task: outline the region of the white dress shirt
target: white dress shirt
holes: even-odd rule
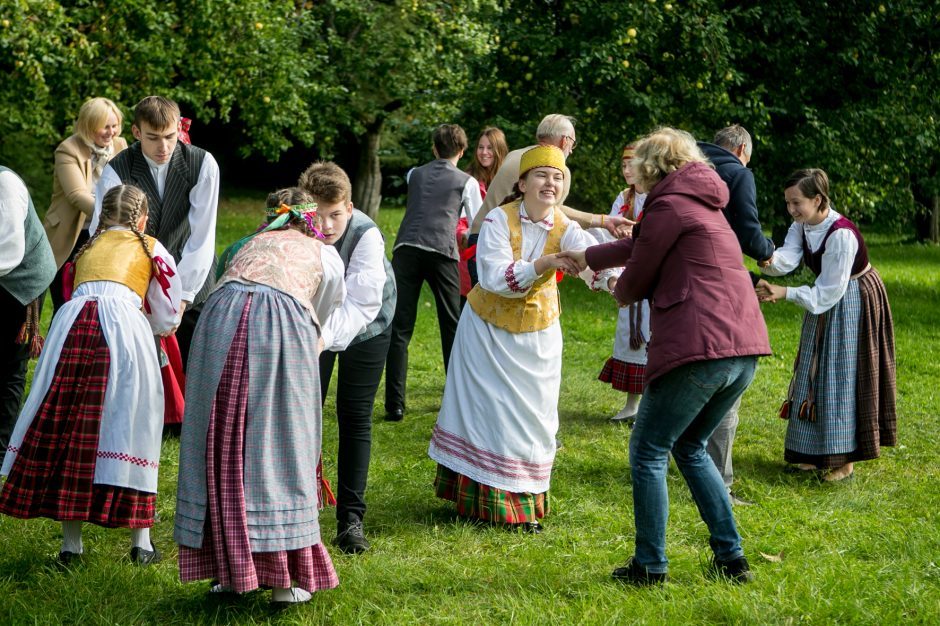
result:
[[[29,194],[25,185],[19,177],[11,171],[3,171],[0,175],[0,276],[4,276],[12,271],[22,263],[25,253],[25,223],[28,213]]]
[[[821,272],[812,286],[788,287],[786,299],[797,304],[813,314],[817,315],[829,310],[844,297],[851,276],[851,272],[859,246],[857,238],[851,230],[843,228],[838,230],[831,235],[826,243],[826,248],[822,256]],[[778,276],[786,274],[797,268],[803,259],[803,239],[804,233],[811,251],[817,251],[830,227],[842,216],[830,207],[829,214],[819,225],[806,225],[795,222],[791,225],[782,247],[775,250],[771,264],[761,271],[767,275]]]
[[[384,241],[378,228],[371,228],[363,233],[351,255],[348,267],[345,274],[346,298],[341,307],[335,310],[323,325],[323,337],[325,349],[337,352],[345,350],[353,339],[361,333],[378,315],[382,308],[384,288],[387,276],[384,265],[385,251]]]

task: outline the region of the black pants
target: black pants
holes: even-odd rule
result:
[[[17,336],[26,318],[26,308],[4,288],[0,287],[0,463],[2,463],[12,431],[19,413],[25,387],[29,353],[29,345],[16,343]]]
[[[65,264],[73,260],[76,252],[89,240],[90,236],[88,230],[81,230],[76,243],[65,262],[58,270],[49,288],[53,306],[53,315],[55,315],[65,302],[64,297],[62,283]]]
[[[188,357],[193,336],[203,307],[203,302],[185,310],[181,319],[180,324],[176,332],[176,337],[179,345],[184,373],[188,372]]]
[[[371,451],[372,416],[375,398],[386,360],[391,334],[390,326],[378,336],[354,345],[339,353],[327,351],[321,353],[319,362],[322,399],[326,399],[335,362],[339,361],[336,404],[339,433],[337,497],[337,519],[340,525],[356,520],[362,520],[366,510],[364,496],[367,483]]]
[[[457,261],[441,254],[409,246],[401,246],[394,251],[392,261],[398,292],[386,369],[386,393],[385,406],[388,411],[404,408],[409,345],[414,331],[421,288],[426,280],[435,299],[440,330],[444,366],[446,372],[460,314],[460,288]]]

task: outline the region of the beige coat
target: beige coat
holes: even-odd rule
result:
[[[51,203],[44,219],[43,225],[54,255],[57,267],[61,268],[71,253],[87,217],[91,216],[94,210],[94,200],[92,182],[92,152],[78,135],[74,134],[59,144],[56,150]],[[127,141],[120,137],[113,137],[114,155],[127,147]]]

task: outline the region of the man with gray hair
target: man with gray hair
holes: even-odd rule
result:
[[[698,142],[698,146],[715,167],[718,174],[728,187],[730,196],[723,212],[738,240],[744,254],[761,263],[769,261],[774,251],[774,243],[763,234],[756,204],[756,189],[753,174],[747,167],[752,155],[753,145],[751,136],[745,128],[736,124],[722,129],[717,132],[712,143]],[[721,474],[733,504],[742,505],[751,503],[738,497],[731,489],[733,481],[732,449],[738,423],[739,398],[709,439],[707,450]],[[756,283],[757,278],[752,272],[752,280]]]
[[[509,152],[487,189],[486,197],[471,226],[469,244],[474,245],[478,234],[488,212],[501,204],[512,191],[514,184],[518,181],[521,157],[527,151],[539,145],[557,147],[564,153],[566,160],[574,150],[577,143],[573,117],[561,114],[550,114],[545,116],[537,127],[536,136],[537,144]],[[622,236],[621,230],[633,223],[625,218],[583,212],[564,205],[570,189],[571,177],[570,171],[566,166],[564,172],[564,185],[559,201],[563,205],[559,208],[571,219],[579,223],[582,228],[605,227],[616,237]],[[476,284],[475,260],[471,259],[469,266],[472,282]]]

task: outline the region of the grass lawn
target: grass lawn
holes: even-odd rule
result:
[[[61,540],[59,524],[48,520],[22,521],[0,516],[0,623],[166,624],[177,623],[465,623],[469,624],[742,623],[940,623],[940,392],[940,314],[937,309],[940,278],[940,248],[900,244],[890,237],[869,237],[869,252],[889,288],[897,338],[900,446],[884,450],[880,460],[857,464],[855,479],[834,486],[782,472],[785,423],[775,416],[785,393],[797,345],[802,311],[787,303],[763,306],[775,354],[761,361],[755,381],[744,397],[735,449],[736,491],[757,504],[734,510],[757,581],[742,588],[705,579],[702,568],[710,558],[707,531],[676,468],[669,470],[670,512],[667,552],[671,561],[670,582],[659,589],[632,589],[611,581],[610,572],[632,555],[633,521],[627,449],[630,430],[606,421],[622,404],[623,396],[595,379],[612,348],[616,309],[609,297],[568,278],[561,284],[565,351],[560,410],[562,447],[556,459],[546,531],[537,537],[475,527],[457,520],[451,504],[434,498],[432,484],[436,466],[425,454],[445,383],[431,293],[425,292],[410,355],[408,410],[404,423],[384,423],[379,389],[365,528],[374,550],[355,558],[330,550],[341,581],[337,590],[316,594],[309,604],[272,614],[266,593],[256,593],[232,602],[207,597],[207,583],[180,584],[172,533],[179,446],[175,438],[164,442],[154,540],[164,553],[164,562],[147,569],[128,564],[129,532],[85,525],[86,564],[64,572],[53,565]],[[219,249],[258,225],[260,199],[225,200],[218,230]],[[324,408],[324,460],[326,475],[335,481],[336,423],[332,399]],[[402,210],[385,209],[379,218],[390,247]],[[335,536],[334,510],[322,513],[324,541]]]

